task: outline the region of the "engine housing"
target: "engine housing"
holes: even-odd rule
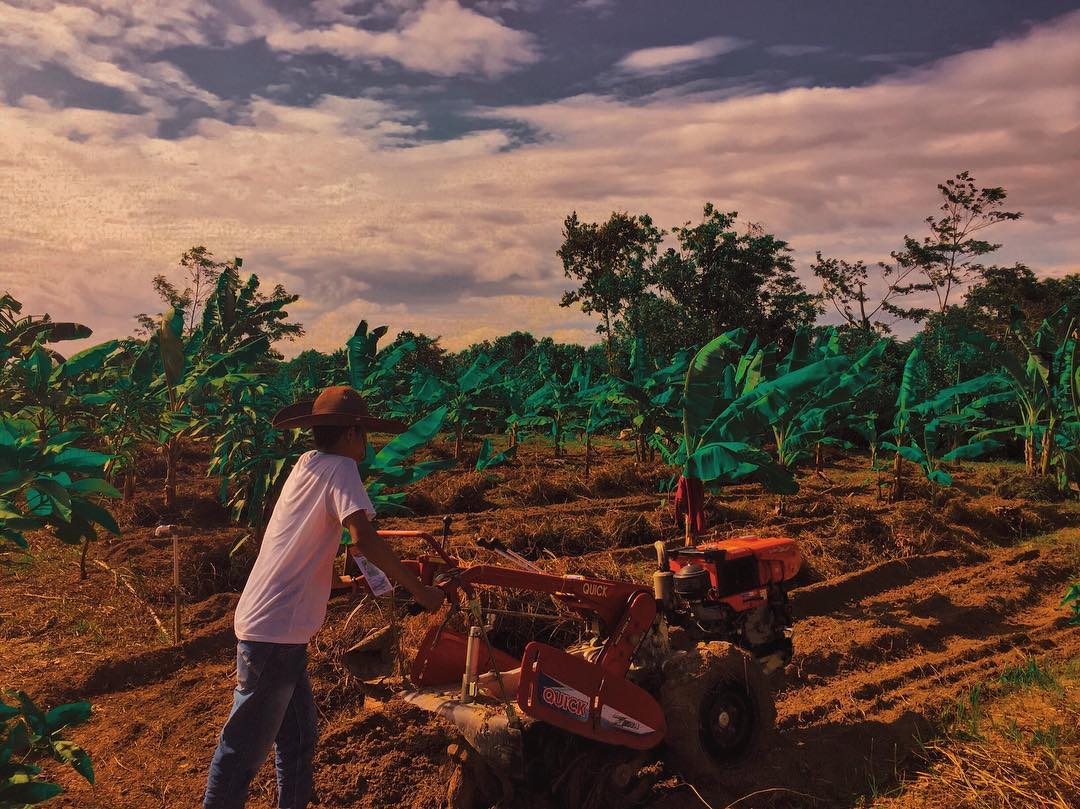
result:
[[[696,641],[724,640],[744,648],[772,668],[786,664],[793,657],[792,621],[787,592],[801,565],[801,553],[796,539],[783,537],[741,537],[707,542],[697,546],[669,549],[657,542],[658,562],[662,579],[672,576],[671,585],[658,590],[659,608],[670,625],[681,627]]]

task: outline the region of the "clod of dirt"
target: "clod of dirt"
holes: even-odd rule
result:
[[[495,486],[495,481],[489,473],[473,471],[443,479],[439,485],[429,490],[429,494],[437,508],[437,513],[469,513],[483,511],[492,507],[485,495]]]
[[[625,513],[613,512],[600,521],[601,534],[609,548],[624,548],[650,544],[654,542],[660,537],[660,533],[642,512]]]
[[[457,736],[448,724],[413,706],[395,700],[382,705],[376,704],[361,715],[335,724],[321,737],[315,763],[323,786],[319,801],[323,806],[368,808],[394,806],[404,809],[437,809],[445,800],[447,784],[441,773],[447,759],[446,748]]]
[[[520,480],[499,487],[499,492],[507,502],[522,506],[548,505],[569,502],[584,492],[585,487],[580,481],[562,480],[538,474],[534,474]]]
[[[633,494],[651,493],[655,491],[666,467],[653,464],[642,464],[632,461],[617,461],[604,466],[594,473],[589,483],[589,488],[595,496],[606,497],[615,497]]]
[[[1002,467],[997,469],[986,478],[993,487],[993,494],[1005,499],[1019,499],[1037,502],[1061,502],[1065,496],[1054,479],[1046,476],[1036,476],[1023,469],[1013,469]]]

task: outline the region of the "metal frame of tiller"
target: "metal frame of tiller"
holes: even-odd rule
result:
[[[485,564],[462,567],[430,533],[423,531],[378,531],[381,537],[422,539],[437,555],[405,561],[425,584],[443,588],[451,607],[441,624],[430,627],[409,670],[415,689],[402,695],[405,700],[451,720],[479,753],[512,777],[524,775],[522,731],[527,722],[517,715],[516,706],[523,715],[586,738],[640,750],[651,749],[663,739],[666,728],[662,708],[652,695],[626,678],[634,654],[654,623],[658,607],[652,590],[634,583],[570,575],[549,575],[496,540],[481,540],[479,545],[513,564],[514,568]],[[586,658],[534,640],[528,643],[520,660],[492,647],[486,635],[484,615],[476,590],[480,585],[546,594],[591,623],[603,645],[590,647]],[[501,703],[478,704],[480,667],[493,674],[493,687],[502,693]],[[521,666],[516,693],[506,694],[502,675]],[[465,636],[446,627],[450,619],[461,611],[469,630]],[[448,538],[449,520],[445,520],[443,535]]]

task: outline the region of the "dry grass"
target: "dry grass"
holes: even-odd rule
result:
[[[881,809],[906,809],[913,806],[952,809],[1043,807],[1050,809],[1071,809],[1080,803],[1080,660],[1073,660],[1059,666],[1031,661],[1006,669],[1005,677],[964,693],[944,718],[943,734],[923,747],[926,769],[890,797],[880,799],[872,805]]]

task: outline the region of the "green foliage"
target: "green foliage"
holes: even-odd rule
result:
[[[902,458],[918,465],[930,481],[941,486],[952,486],[952,476],[940,468],[940,462],[971,460],[1000,449],[1001,443],[991,439],[974,440],[963,443],[988,404],[1000,400],[1002,382],[998,374],[988,373],[930,394],[925,361],[921,346],[917,343],[906,361],[897,397],[893,427],[882,435],[892,440],[881,442],[881,448],[896,452],[894,497],[900,497]],[[953,443],[950,450],[941,452],[947,442]]]
[[[944,713],[943,723],[949,733],[959,738],[967,740],[980,740],[982,736],[980,728],[984,714],[984,685],[979,683],[964,691]]]
[[[689,364],[684,385],[682,442],[674,452],[665,451],[665,461],[682,466],[684,477],[701,480],[715,488],[752,476],[770,491],[781,494],[792,494],[799,489],[792,474],[772,460],[763,449],[764,439],[801,397],[837,368],[830,360],[779,374],[772,380],[762,382],[761,369],[762,356],[755,341],[734,364],[728,356],[740,351],[744,335],[740,329],[716,337],[696,354]]]
[[[699,345],[714,335],[736,328],[745,328],[767,342],[789,343],[798,327],[812,324],[820,310],[819,296],[809,294],[798,279],[787,243],[752,223],[739,233],[736,212],[723,213],[706,202],[701,223],[671,229],[680,248],[667,250],[657,261],[653,275],[657,288],[683,311],[683,346]]]
[[[101,369],[94,375],[95,391],[81,395],[82,404],[95,412],[98,434],[111,455],[104,472],[111,478],[122,472],[125,477],[125,500],[134,496],[136,453],[144,442],[157,442],[164,413],[162,400],[152,394],[150,388],[156,377],[161,359],[157,344],[158,337],[154,337],[141,344],[135,341],[125,341],[109,356]]]
[[[983,431],[982,435],[1011,434],[1021,439],[1028,471],[1047,476],[1055,469],[1062,491],[1078,480],[1077,468],[1080,463],[1077,441],[1080,436],[1080,393],[1077,389],[1077,342],[1074,322],[1067,321],[1067,311],[1062,307],[1041,323],[1032,336],[1026,333],[1022,313],[1014,307],[1010,343],[1018,347],[1018,354],[1008,350],[998,353],[999,376],[1005,392],[990,403],[1009,402],[1015,409],[1017,418],[997,417],[998,426]]]
[[[346,342],[345,351],[349,385],[362,394],[369,407],[380,405],[387,392],[384,384],[407,352],[415,348],[415,343],[409,340],[396,344],[391,348],[379,353],[377,346],[378,341],[387,331],[388,326],[381,326],[369,331],[366,320],[361,320],[353,334]]]
[[[167,469],[164,490],[165,507],[170,510],[175,506],[176,468],[180,441],[196,434],[200,428],[200,417],[207,403],[209,389],[226,384],[240,384],[254,379],[246,371],[255,365],[269,349],[269,338],[265,333],[249,338],[234,347],[227,347],[225,338],[209,338],[208,333],[197,329],[189,340],[184,340],[181,333],[182,313],[171,308],[162,318],[157,338],[164,373],[149,386],[148,394],[160,400],[163,416],[158,425],[156,440],[165,452]],[[213,313],[223,307],[216,294],[212,294],[206,305],[206,313]],[[213,314],[206,318],[215,323]]]
[[[96,496],[119,496],[118,492],[100,476],[110,456],[73,446],[80,434],[72,432],[41,435],[32,423],[24,420],[0,419],[0,541],[27,548],[24,532],[48,527],[62,542],[74,544],[95,538],[97,526],[117,535],[119,530],[112,516],[89,497]]]
[[[669,365],[657,369],[647,359],[644,339],[640,338],[634,341],[631,351],[629,378],[613,378],[611,388],[606,399],[629,417],[630,424],[638,438],[637,443],[638,459],[644,460],[647,439],[656,435],[658,430],[662,434],[675,435],[680,431],[679,407],[681,403],[682,386],[680,382],[685,376],[689,358],[686,351],[677,353]]]
[[[388,490],[410,485],[437,471],[455,466],[457,461],[453,459],[428,461],[412,464],[405,463],[416,450],[434,440],[448,415],[447,407],[440,407],[415,423],[404,433],[396,436],[376,453],[369,442],[366,456],[359,466],[362,479],[378,514],[395,514],[410,513],[404,505],[405,492],[392,492]]]
[[[790,382],[801,379],[794,374],[805,369],[817,368],[816,373],[825,374],[819,382],[770,419],[778,464],[793,472],[808,458],[816,444],[850,446],[841,436],[844,429],[867,425],[866,419],[856,406],[856,400],[875,380],[875,367],[886,347],[886,341],[878,340],[854,362],[841,351],[837,332],[828,329],[811,346],[809,329],[802,329],[797,333],[790,351],[780,362],[773,362],[767,353],[762,352],[762,359],[751,361],[759,366],[758,376],[766,381],[787,374]]]
[[[564,220],[563,243],[557,253],[562,262],[565,276],[578,282],[578,288],[564,293],[560,305],[564,307],[579,303],[584,314],[597,313],[602,319],[596,330],[605,337],[609,373],[615,373],[613,341],[615,324],[624,317],[629,320],[629,331],[635,337],[640,335],[644,325],[637,307],[653,279],[651,266],[664,233],[654,226],[649,215],[634,216],[624,212],[616,212],[604,223],[582,223],[575,212]]]
[[[0,701],[0,807],[19,807],[43,802],[64,792],[58,785],[44,779],[38,766],[26,762],[27,756],[45,754],[57,761],[70,766],[90,783],[94,783],[94,770],[89,756],[81,747],[60,737],[61,731],[67,727],[83,723],[89,719],[91,712],[89,703],[81,702],[62,705],[47,712],[40,710],[24,692],[18,691],[12,694],[17,704],[12,706]]]
[[[998,682],[1010,688],[1037,687],[1047,690],[1060,691],[1060,685],[1053,675],[1033,657],[1028,659],[1023,663],[1007,667],[998,678]]]
[[[506,462],[515,455],[517,447],[512,446],[502,452],[496,453],[493,451],[492,442],[485,437],[482,441],[478,458],[475,467],[475,471],[485,471]]]
[[[561,455],[564,436],[568,431],[584,427],[579,420],[586,416],[595,401],[606,397],[607,383],[592,383],[590,372],[579,363],[575,364],[568,381],[564,383],[555,375],[551,373],[546,363],[542,363],[540,372],[546,376],[545,383],[523,403],[526,414],[519,423],[529,426],[548,426],[553,443],[555,456]]]
[[[247,526],[254,535],[260,535],[268,517],[268,512],[295,462],[306,448],[296,431],[275,429],[271,423],[274,413],[288,402],[288,394],[271,384],[252,377],[220,379],[211,382],[221,398],[209,403],[203,422],[192,435],[212,437],[214,441],[208,474],[221,477],[220,499],[228,508],[233,519]]]
[[[1072,626],[1080,626],[1080,582],[1076,582],[1070,586],[1064,595],[1061,602],[1061,606],[1069,608],[1072,613],[1069,623]]]
[[[453,379],[443,380],[423,368],[414,372],[410,394],[406,399],[395,404],[391,409],[397,415],[411,417],[441,409],[445,411],[446,420],[454,427],[456,438],[455,458],[461,460],[463,438],[471,429],[474,419],[482,412],[497,412],[493,406],[496,378],[503,364],[502,360],[494,360],[485,354],[479,354],[468,368],[461,374]]]
[[[31,352],[40,345],[69,340],[84,339],[92,335],[91,329],[81,324],[54,321],[47,315],[40,317],[22,315],[22,304],[9,294],[3,294],[0,298],[0,365],[6,364],[8,360],[14,357],[22,357]]]

